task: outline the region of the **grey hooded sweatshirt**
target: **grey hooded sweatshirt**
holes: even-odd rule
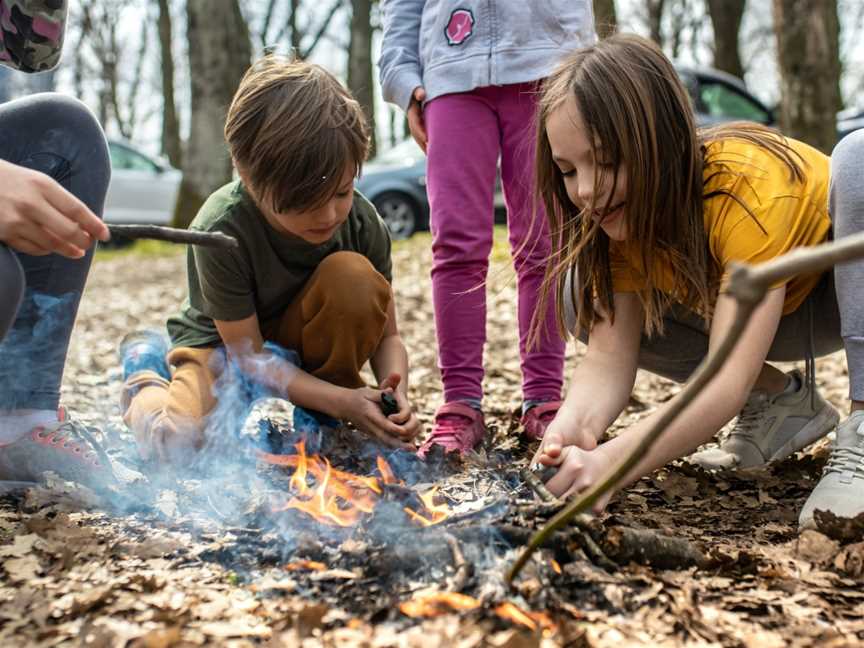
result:
[[[440,95],[469,91],[479,87],[520,83],[538,80],[548,75],[563,54],[571,50],[593,44],[596,40],[592,0],[382,0],[384,34],[379,62],[380,78],[384,99],[407,110],[414,88],[424,86],[427,102]]]

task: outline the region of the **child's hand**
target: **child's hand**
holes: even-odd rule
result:
[[[389,420],[401,426],[404,433],[400,435],[403,440],[411,441],[418,435],[421,430],[421,425],[414,412],[411,404],[406,395],[398,388],[401,378],[399,374],[393,373],[384,380],[380,386],[382,390],[393,394],[399,407],[399,411],[389,416]]]
[[[428,140],[423,113],[422,103],[425,99],[426,95],[425,90],[422,86],[418,86],[413,92],[412,99],[406,113],[409,130],[411,134],[424,153],[426,153]]]
[[[596,484],[609,470],[613,462],[607,456],[602,446],[591,450],[584,450],[573,445],[563,446],[557,460],[558,472],[546,482],[546,486],[552,493],[561,498],[566,498],[579,493]],[[612,492],[608,492],[592,507],[595,513],[601,513],[611,497]]]
[[[372,435],[385,444],[389,446],[410,450],[414,450],[414,445],[406,440],[414,438],[404,425],[399,425],[391,419],[401,414],[403,407],[400,402],[400,412],[391,416],[390,420],[384,415],[380,407],[382,391],[366,387],[351,390],[344,407],[344,411],[340,418],[346,419],[352,423],[359,429]]]
[[[551,466],[556,465],[565,446],[574,446],[586,450],[592,450],[598,445],[593,433],[581,426],[572,424],[572,419],[562,406],[547,428],[542,441],[531,463],[540,463]]]

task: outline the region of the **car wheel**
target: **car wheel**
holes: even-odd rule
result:
[[[420,219],[419,209],[413,199],[404,194],[396,192],[385,192],[375,198],[372,202],[388,227],[392,238],[396,240],[405,239],[409,237],[417,230]]]

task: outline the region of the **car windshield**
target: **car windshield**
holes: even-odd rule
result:
[[[423,157],[424,153],[413,139],[409,138],[401,142],[395,146],[377,155],[371,162],[378,164],[400,164],[409,165],[413,164]]]

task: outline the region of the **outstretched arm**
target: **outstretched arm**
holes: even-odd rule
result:
[[[635,380],[643,318],[641,305],[636,293],[616,293],[614,297],[615,314],[614,325],[607,318],[595,324],[590,332],[586,354],[574,371],[564,403],[546,432],[536,459],[547,465],[557,465],[564,447],[569,446],[591,449],[627,404]]]
[[[409,448],[413,447],[405,440],[413,437],[404,427],[385,417],[380,410],[381,391],[369,388],[349,389],[326,382],[292,365],[283,359],[264,350],[257,314],[235,322],[215,320],[216,327],[231,357],[245,374],[295,404],[325,413],[336,418],[349,420],[357,426],[390,446]]]
[[[622,481],[618,487],[623,487],[671,461],[684,456],[713,437],[720,428],[737,414],[745,402],[761,370],[778,327],[784,304],[785,286],[770,291],[754,313],[739,342],[718,374],[661,435],[648,453]],[[670,400],[652,414],[608,442],[589,452],[569,447],[558,472],[547,484],[551,491],[559,495],[568,495],[585,489],[605,473],[617,459],[628,454],[666,408],[681,395]],[[710,349],[714,348],[723,338],[733,322],[736,306],[733,298],[721,295],[718,299],[710,335]],[[601,504],[608,500],[608,495]]]
[[[0,63],[29,73],[49,70],[58,64],[62,48],[68,9],[67,0],[0,0]]]

